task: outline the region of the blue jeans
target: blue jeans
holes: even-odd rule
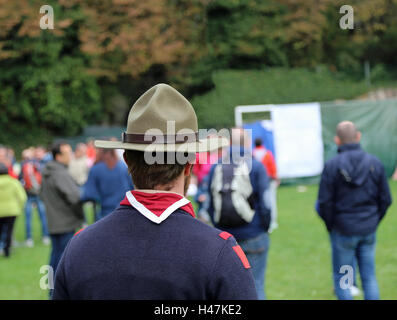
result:
[[[350,291],[348,287],[353,284],[355,268],[355,260],[357,261],[364,293],[364,298],[367,300],[375,300],[379,299],[379,291],[375,273],[375,256],[376,234],[372,233],[364,236],[351,236],[343,235],[334,230],[330,233],[332,251],[333,276],[335,292],[339,300],[351,300],[352,298]],[[354,271],[350,278],[348,269]]]
[[[245,253],[250,264],[253,276],[258,297],[259,300],[266,300],[265,289],[265,276],[267,260],[267,256],[270,242],[270,239],[268,233],[264,232],[252,239],[237,241]]]
[[[49,237],[51,237],[52,249],[50,259],[50,265],[53,269],[54,274],[55,276],[56,269],[64,251],[69,241],[73,236],[75,232],[71,232],[67,233],[59,234],[54,234]]]
[[[42,226],[42,236],[44,237],[49,235],[46,218],[44,205],[37,195],[28,195],[28,198],[25,207],[25,223],[26,235],[26,239],[31,239],[32,237],[31,225],[32,221],[32,207],[34,203],[36,204]]]

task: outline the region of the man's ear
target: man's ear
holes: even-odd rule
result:
[[[184,176],[189,176],[191,173],[193,166],[193,164],[188,162],[184,168]]]
[[[338,136],[334,136],[334,141],[337,146],[340,146],[341,145],[341,141],[339,137]]]
[[[357,131],[356,138],[356,142],[359,143],[361,141],[362,133],[359,131]]]

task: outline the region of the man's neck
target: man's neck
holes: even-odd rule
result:
[[[176,193],[180,195],[184,196],[184,182],[183,177],[179,177],[178,179],[171,184],[169,185],[159,185],[155,186],[153,190],[164,192],[169,192]]]
[[[109,158],[111,159],[107,159],[104,161],[108,168],[113,169],[116,165],[118,161],[118,159],[116,158]]]
[[[163,190],[155,188],[156,189],[135,189],[135,191],[138,191],[150,193],[159,193],[157,192],[164,193],[170,193],[177,194],[181,196],[184,196],[183,193],[175,191],[169,190]]]

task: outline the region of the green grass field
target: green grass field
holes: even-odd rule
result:
[[[330,248],[327,232],[322,222],[317,216],[314,210],[314,204],[317,194],[317,186],[307,186],[307,192],[298,192],[297,186],[281,186],[278,192],[279,226],[271,235],[271,240],[266,277],[266,290],[268,299],[335,299],[332,290]],[[22,216],[17,219],[14,236],[15,241],[22,245],[14,248],[11,258],[0,257],[0,299],[48,299],[48,292],[40,289],[39,282],[41,277],[40,266],[48,264],[50,248],[42,244],[40,240],[40,225],[36,214],[33,223],[35,244],[34,248],[23,247],[24,235],[24,220]],[[397,236],[396,232],[397,222],[397,204],[393,203],[378,230],[376,264],[377,262],[377,275],[382,299],[397,299]],[[397,182],[390,182],[393,199],[397,202]],[[362,299],[361,295],[356,299]]]

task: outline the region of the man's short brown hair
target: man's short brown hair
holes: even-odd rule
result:
[[[173,187],[173,183],[182,173],[186,165],[177,163],[173,164],[160,164],[156,163],[152,164],[148,164],[145,159],[145,154],[143,151],[129,150],[125,150],[125,156],[129,172],[131,175],[134,185],[138,189],[154,189],[157,185],[165,186],[167,190],[171,189]],[[167,159],[167,154],[164,154],[164,159]],[[176,159],[176,155],[175,157],[172,159]]]

